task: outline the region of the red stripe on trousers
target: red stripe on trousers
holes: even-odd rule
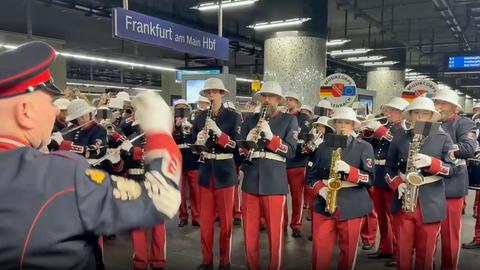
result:
[[[415,212],[408,213],[401,211],[394,215],[394,229],[398,247],[396,259],[398,270],[409,270],[413,269],[420,270],[432,270],[437,238],[440,232],[441,223],[439,222],[425,224],[422,220],[422,212],[418,204]],[[415,254],[415,267],[413,267],[413,257]]]
[[[259,253],[259,229],[262,208],[266,221],[270,252],[270,261],[268,269],[281,269],[283,264],[284,252],[284,215],[283,210],[286,203],[286,195],[275,195],[259,196],[244,192],[242,194],[242,212],[245,247],[248,268],[251,270],[260,270]]]
[[[209,189],[200,185],[200,198],[201,202],[200,219],[201,248],[203,257],[202,264],[209,264],[213,263],[213,254],[215,223],[215,219],[218,214],[220,222],[220,235],[219,239],[220,259],[220,265],[225,265],[230,264],[232,233],[234,194],[234,186],[217,189],[214,188],[214,180],[212,176]]]
[[[290,224],[290,228],[300,230],[302,227],[302,218],[304,198],[304,187],[305,167],[300,167],[296,168],[287,169],[288,181],[290,189],[290,193],[292,200],[292,216]],[[288,207],[286,203],[284,211],[285,215],[285,226],[288,222]]]
[[[192,170],[188,171],[182,171],[181,186],[181,204],[179,210],[179,220],[188,220],[189,214],[188,216],[187,195],[187,185],[188,185],[190,205],[191,214],[192,218],[192,222],[194,221],[198,221],[200,217],[200,194],[198,182],[198,170]]]
[[[447,198],[447,216],[441,223],[441,235],[442,256],[441,269],[456,270],[458,265],[460,245],[461,222],[462,212],[464,201],[464,197],[458,198]]]
[[[393,230],[393,217],[390,211],[395,193],[389,188],[384,188],[372,187],[372,196],[375,210],[376,210],[378,218],[378,223],[380,234],[380,238],[378,250],[377,252],[381,254],[395,254],[396,243]]]
[[[343,221],[340,221],[335,218],[328,218],[314,211],[313,218],[313,233],[312,256],[312,269],[319,270],[326,270],[331,269],[330,265],[332,261],[333,250],[337,243],[337,237],[338,239],[338,245],[340,252],[337,269],[354,269],[362,221],[362,218],[356,218]]]
[[[372,210],[363,221],[363,223],[361,231],[361,235],[362,243],[365,244],[370,244],[374,245],[376,241],[376,237],[378,225],[378,220],[377,213],[374,205],[372,209]],[[368,191],[370,198],[373,199],[373,195],[371,187]]]
[[[158,224],[151,228],[152,234],[152,238],[150,252],[150,257],[148,254],[148,238],[147,233],[149,229],[141,229],[132,231],[131,235],[132,239],[133,253],[133,264],[135,268],[143,269],[147,269],[149,264],[151,264],[152,268],[164,268],[166,263],[165,249],[166,241],[166,235],[165,226],[162,222],[162,224]]]

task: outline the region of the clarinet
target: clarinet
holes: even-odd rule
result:
[[[262,131],[261,133],[261,124],[263,121],[267,121],[267,113],[269,110],[269,105],[265,104],[263,105],[262,105],[259,117],[259,119],[255,128],[254,127],[255,133],[255,137],[254,135],[253,142],[258,145],[259,140],[264,138],[264,135]],[[249,151],[246,159],[248,162],[252,162],[252,158],[253,154],[258,146],[256,147],[252,147]]]

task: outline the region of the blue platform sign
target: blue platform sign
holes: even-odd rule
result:
[[[144,43],[156,46],[160,46],[187,53],[209,57],[227,61],[229,60],[229,40],[225,38],[160,19],[120,8],[115,8],[113,11],[113,36],[117,38]]]

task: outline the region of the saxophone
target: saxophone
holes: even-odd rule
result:
[[[337,149],[333,151],[331,159],[329,178],[327,184],[328,192],[327,190],[326,206],[325,211],[332,214],[336,211],[337,205],[337,200],[338,192],[342,187],[341,173],[336,173],[333,169],[337,161],[341,160],[341,148],[337,148]]]
[[[406,182],[407,187],[405,192],[402,197],[402,210],[406,212],[414,212],[416,208],[417,204],[417,200],[419,192],[419,186],[423,183],[424,179],[423,175],[420,172],[413,164],[413,156],[419,152],[422,144],[420,135],[415,134],[413,138],[411,144],[410,142],[405,175],[406,174]]]

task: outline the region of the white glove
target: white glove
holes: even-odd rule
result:
[[[319,137],[315,139],[313,143],[318,147],[322,142],[323,142],[324,138],[320,136],[317,136]]]
[[[273,134],[269,125],[266,121],[262,121],[260,125],[260,128],[263,133],[264,133],[265,139],[270,140],[273,138]]]
[[[383,125],[378,121],[370,121],[366,123],[366,127],[371,130],[375,131],[381,127]]]
[[[158,133],[166,133],[171,134],[173,129],[173,117],[172,112],[167,104],[161,96],[153,92],[146,92],[138,95],[133,102],[134,106],[136,109],[135,117],[140,123],[141,128],[147,133],[151,132]]]
[[[126,140],[120,145],[120,149],[128,152],[128,150],[129,152],[132,147],[133,149],[133,146],[131,142],[129,141],[131,140]]]
[[[126,178],[112,175],[111,177],[113,185],[113,194],[114,198],[124,201],[130,200],[134,200],[140,197],[141,193],[142,193],[142,189],[139,183],[133,180],[130,180]]]
[[[213,119],[207,119],[206,123],[205,123],[207,130],[212,130],[214,135],[215,134],[218,138],[222,133],[222,131],[221,130]]]
[[[413,156],[413,165],[418,169],[428,167],[432,164],[432,158],[429,156],[424,154],[418,153]]]
[[[247,141],[255,141],[256,131],[255,127],[254,129],[250,130],[246,138]]]
[[[404,195],[407,188],[407,184],[406,183],[403,183],[399,184],[399,185],[397,189],[398,191],[398,199],[399,199]]]
[[[204,145],[208,138],[208,135],[206,131],[203,130],[201,131],[197,134],[196,143],[198,145]]]
[[[52,134],[51,140],[56,142],[59,146],[64,140],[63,136],[61,132],[56,132]]]
[[[318,193],[318,195],[322,197],[326,200],[327,200],[327,198],[328,188],[326,187],[324,187],[320,189]]]
[[[105,154],[109,155],[108,159],[112,164],[116,164],[120,162],[121,158],[120,153],[121,152],[116,149],[113,149],[109,148],[108,150],[107,148],[107,153]]]
[[[148,195],[151,199],[156,209],[164,214],[170,218],[174,217],[178,210],[181,202],[181,195],[179,190],[172,186],[168,183],[164,176],[157,171],[148,171],[145,175],[145,180],[144,184]]]
[[[347,174],[350,172],[350,165],[346,163],[346,162],[342,160],[338,160],[335,164],[333,170],[338,173],[339,172],[343,172]]]

